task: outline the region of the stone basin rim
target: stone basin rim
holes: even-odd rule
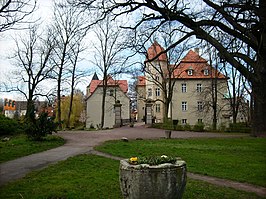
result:
[[[129,159],[124,159],[120,160],[120,166],[124,168],[122,169],[134,169],[138,170],[143,169],[168,169],[181,167],[186,166],[186,162],[180,159],[177,159],[175,163],[165,163],[157,165],[141,164],[134,165],[129,163],[128,160]]]

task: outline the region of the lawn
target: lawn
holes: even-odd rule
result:
[[[80,199],[84,198],[95,199],[118,199],[122,198],[119,186],[119,161],[109,159],[102,157],[91,155],[80,155],[58,163],[40,171],[33,172],[22,179],[4,186],[0,188],[0,198],[6,199],[7,198],[29,198],[33,199],[38,198],[76,198]],[[189,199],[193,198],[202,199],[214,198],[219,199],[235,199],[239,198],[244,199],[257,199],[262,198],[250,193],[248,193],[228,188],[214,186],[204,182],[188,179],[186,190],[183,199]]]
[[[26,135],[17,135],[15,136],[11,136],[9,141],[0,141],[0,163],[18,158],[24,156],[43,151],[63,145],[65,142],[63,139],[57,136],[52,135],[48,135],[43,141],[34,141],[28,140]]]
[[[246,137],[244,138],[225,138],[193,139],[172,139],[150,140],[136,140],[127,142],[117,141],[109,141],[100,146],[97,146],[96,149],[103,152],[109,153],[115,156],[128,158],[134,156],[162,155],[162,154],[180,157],[187,162],[188,171],[205,175],[213,176],[221,178],[229,179],[241,182],[245,182],[266,187],[266,138],[258,138]]]

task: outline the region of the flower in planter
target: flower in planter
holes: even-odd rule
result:
[[[138,165],[136,164],[140,164],[157,165],[167,163],[169,163],[174,164],[178,159],[175,157],[163,155],[161,156],[157,156],[141,157],[132,157],[127,161],[131,164]]]
[[[132,157],[129,159],[129,163],[132,164],[137,164],[138,160],[138,158],[136,157]]]

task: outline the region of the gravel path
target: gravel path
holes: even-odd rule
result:
[[[119,128],[101,131],[90,132],[80,131],[66,131],[58,132],[58,135],[66,139],[66,144],[60,147],[42,152],[23,157],[0,164],[0,186],[17,179],[24,177],[28,173],[34,170],[46,168],[49,165],[76,155],[86,153],[90,153],[107,157],[119,160],[121,158],[98,152],[93,150],[93,147],[109,140],[121,139],[123,137],[130,139],[135,139],[139,138],[144,139],[155,139],[164,138],[164,130],[159,129],[147,128],[141,123],[134,126],[134,128],[126,127]],[[230,187],[235,189],[253,192],[261,196],[266,196],[266,188],[243,183],[235,182],[196,174],[188,173],[188,177],[199,180],[202,180],[216,185]],[[213,133],[201,133],[195,132],[173,131],[171,138],[207,138],[230,137],[235,137],[240,135],[236,135]]]

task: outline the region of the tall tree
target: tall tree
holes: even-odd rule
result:
[[[228,99],[230,104],[230,108],[232,113],[233,123],[237,123],[237,118],[239,114],[239,111],[244,110],[240,108],[243,106],[244,106],[245,100],[245,95],[247,84],[246,80],[243,76],[243,75],[238,72],[234,67],[232,67],[224,62],[223,65],[223,69],[224,73],[228,78],[229,76],[228,85],[228,95],[229,93]]]
[[[96,41],[95,39],[93,44],[95,51],[94,59],[93,64],[100,70],[103,77],[103,88],[101,114],[101,129],[104,125],[105,111],[105,102],[106,94],[108,83],[110,76],[114,76],[121,73],[125,70],[124,66],[126,58],[123,54],[126,48],[125,43],[125,39],[124,30],[120,29],[117,21],[112,20],[108,17],[97,23],[94,28],[94,32],[96,36]]]
[[[103,10],[103,17],[108,13],[113,13],[116,17],[128,15],[132,13],[135,18],[135,23],[129,28],[137,30],[141,26],[146,25],[146,23],[152,21],[150,28],[156,29],[168,21],[175,21],[177,27],[185,27],[182,31],[195,36],[199,39],[205,40],[217,49],[222,57],[242,74],[252,85],[252,91],[254,98],[254,107],[252,132],[255,135],[265,134],[266,130],[266,86],[266,18],[266,0],[245,0],[237,2],[228,0],[215,1],[207,0],[192,1],[188,0],[181,1],[177,0],[162,1],[158,0],[145,0],[141,1],[135,0],[123,2],[116,0],[110,0],[104,1],[100,5]],[[235,40],[239,41],[242,46],[241,50],[237,52],[233,52],[230,44]],[[167,51],[179,43],[177,42],[165,50]],[[87,1],[79,0],[84,4],[88,3]],[[247,49],[251,49],[249,54]]]
[[[29,28],[28,36],[20,36],[20,39],[15,40],[16,46],[16,50],[14,56],[16,63],[17,68],[15,70],[13,78],[16,80],[16,86],[10,89],[9,91],[17,91],[23,94],[27,100],[27,111],[26,116],[30,118],[34,118],[34,97],[39,96],[48,96],[43,90],[43,82],[51,78],[51,75],[53,70],[53,66],[51,63],[51,59],[52,53],[54,49],[54,42],[50,34],[48,33],[41,37],[40,31],[37,26],[33,26]],[[21,82],[26,85],[26,89],[19,86]]]
[[[72,111],[73,107],[73,103],[74,95],[75,88],[79,82],[79,80],[87,74],[86,71],[84,71],[78,70],[78,66],[77,65],[79,61],[79,56],[85,49],[86,48],[82,46],[82,37],[80,37],[75,43],[74,48],[71,48],[72,52],[70,58],[71,63],[71,67],[69,70],[70,75],[71,73],[70,88],[70,99],[68,112],[68,116],[66,120],[66,128],[69,128]],[[85,34],[84,35],[85,37]]]
[[[59,128],[61,128],[61,99],[62,81],[67,71],[66,69],[70,67],[71,63],[71,57],[75,56],[72,51],[81,44],[75,42],[83,39],[87,30],[88,30],[87,21],[86,17],[84,17],[84,13],[77,8],[70,5],[64,0],[54,3],[54,22],[53,27],[55,34],[55,39],[57,43],[56,51],[56,55],[54,60],[57,67],[56,73],[57,85],[57,109],[56,113],[59,124]]]
[[[0,32],[3,32],[11,29],[18,28],[20,24],[21,25],[25,23],[27,23],[27,16],[31,15],[34,11],[36,7],[36,0],[32,1],[33,0],[23,0],[25,1],[17,0],[1,0],[0,3]]]

